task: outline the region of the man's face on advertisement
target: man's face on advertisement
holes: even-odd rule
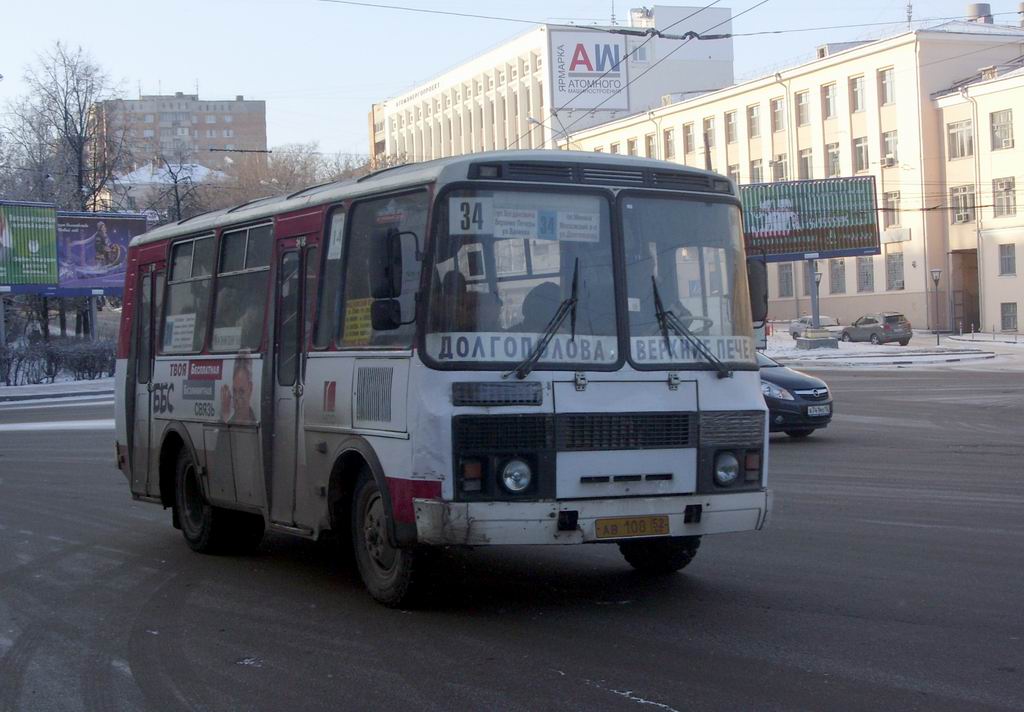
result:
[[[252,386],[251,377],[247,370],[238,370],[233,377],[233,386],[232,393],[234,404],[234,409],[236,413],[246,413],[251,407],[251,402]]]

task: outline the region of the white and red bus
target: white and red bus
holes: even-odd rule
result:
[[[360,573],[370,593],[382,603],[398,605],[415,591],[425,546],[616,543],[631,566],[650,572],[676,571],[691,562],[703,535],[761,529],[767,518],[767,422],[752,337],[752,320],[765,317],[764,269],[745,259],[736,187],[722,176],[658,161],[600,154],[542,151],[479,154],[384,170],[358,180],[314,187],[165,225],[132,240],[117,367],[117,457],[135,498],[173,509],[172,521],[195,551],[253,547],[268,530],[314,539],[329,531],[351,542]]]

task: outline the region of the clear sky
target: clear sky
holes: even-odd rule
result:
[[[391,96],[519,33],[529,26],[507,22],[456,18],[332,4],[316,0],[109,0],[87,4],[74,0],[2,0],[0,42],[0,111],[6,111],[6,100],[24,91],[22,77],[25,65],[57,40],[84,47],[106,70],[127,97],[148,93],[194,92],[197,84],[202,98],[232,98],[237,94],[268,101],[269,145],[318,140],[323,151],[367,152],[367,112],[371,102]],[[818,43],[879,37],[905,26],[906,0],[773,0],[734,21],[734,33],[868,23],[895,24],[736,38],[734,42],[736,78],[746,78],[809,58]],[[612,0],[519,0],[510,3],[479,0],[392,0],[393,4],[557,22],[606,22],[611,16]],[[957,0],[914,2],[915,19],[962,16],[968,3]],[[628,21],[628,9],[644,3],[615,0],[614,9],[621,24]],[[734,16],[758,0],[720,0],[718,6],[732,8]],[[1017,0],[992,2],[992,13],[1015,13]],[[995,17],[997,23],[1016,24],[1020,19],[1010,14]],[[704,2],[680,0],[664,4],[701,6]]]

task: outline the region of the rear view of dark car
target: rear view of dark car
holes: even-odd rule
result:
[[[843,341],[869,341],[873,344],[880,344],[896,342],[903,346],[907,345],[912,337],[912,325],[903,314],[894,312],[884,312],[864,315],[842,330],[840,337]]]
[[[769,412],[770,432],[784,432],[791,437],[798,438],[807,437],[816,429],[827,427],[831,420],[833,411],[832,396],[826,383],[822,380],[781,365],[759,352],[757,356],[760,372],[762,389]]]

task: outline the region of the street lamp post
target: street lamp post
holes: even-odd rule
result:
[[[934,328],[936,336],[936,343],[938,347],[940,342],[939,331],[939,312],[940,308],[939,303],[939,298],[938,287],[942,271],[940,268],[934,268],[930,270],[932,280],[934,285],[935,299]]]
[[[809,277],[813,275],[814,281],[814,285],[810,295],[811,297],[812,327],[817,330],[820,326],[819,287],[821,277],[821,273],[817,271],[817,261],[812,259],[807,265],[807,269],[805,273],[805,278]]]

